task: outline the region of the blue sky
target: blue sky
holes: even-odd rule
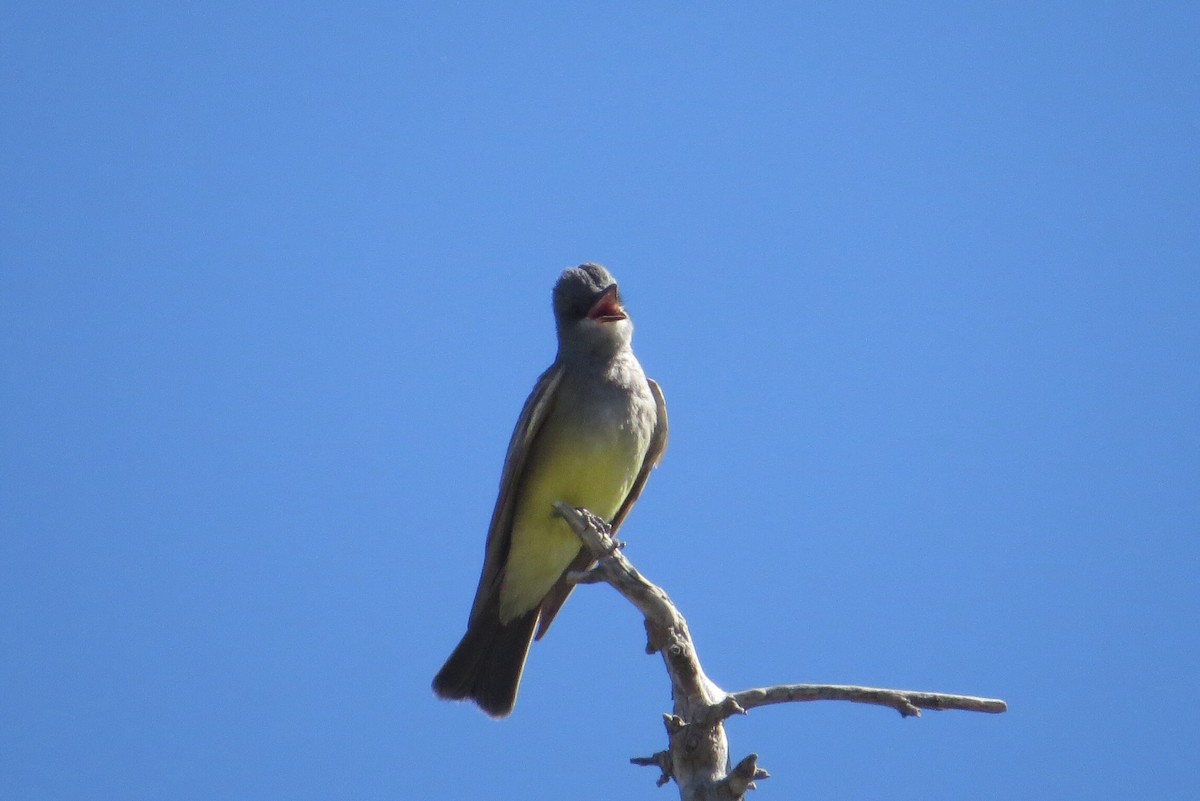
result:
[[[548,291],[561,268],[592,259],[613,269],[637,324],[636,350],[670,405],[672,445],[623,532],[631,560],[680,604],[711,677],[729,690],[782,682],[856,683],[1005,697],[1012,711],[997,717],[945,712],[907,721],[886,710],[831,703],[762,709],[729,725],[735,758],[755,750],[771,774],[757,798],[1186,798],[1200,785],[1200,738],[1188,703],[1200,665],[1200,322],[1200,11],[1194,3],[1019,3],[598,5],[14,4],[0,13],[0,797],[16,799],[669,798],[626,759],[662,748],[668,684],[632,609],[604,587],[583,588],[531,655],[515,716],[501,723],[433,698],[427,685],[465,626],[505,445],[523,398],[554,353]]]

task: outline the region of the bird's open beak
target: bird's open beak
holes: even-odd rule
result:
[[[627,319],[627,315],[618,298],[618,289],[616,284],[611,284],[588,311],[588,318],[600,322],[610,322]]]

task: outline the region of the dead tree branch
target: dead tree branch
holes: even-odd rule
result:
[[[729,696],[744,710],[778,703],[834,700],[885,706],[895,709],[904,717],[919,716],[921,709],[938,710],[958,710],[991,713],[1002,713],[1008,709],[1003,700],[946,694],[839,685],[790,684],[740,691]]]
[[[679,788],[682,801],[737,801],[769,774],[757,764],[757,754],[750,754],[729,770],[728,745],[723,723],[729,717],[759,706],[791,702],[834,700],[889,706],[904,716],[918,716],[921,709],[945,710],[952,709],[994,713],[1005,712],[1006,704],[1000,700],[934,693],[837,685],[790,684],[726,694],[704,674],[684,619],[663,590],[647,580],[632,566],[609,535],[606,523],[588,511],[559,502],[555,507],[597,561],[591,569],[570,575],[573,583],[608,583],[643,613],[648,638],[647,653],[661,653],[671,682],[674,705],[672,714],[663,716],[670,747],[649,757],[633,758],[632,763],[660,768],[659,787],[673,779]]]

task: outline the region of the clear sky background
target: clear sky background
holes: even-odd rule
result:
[[[758,799],[1187,798],[1200,788],[1200,740],[1193,701],[1200,660],[1200,13],[1197,3],[338,4],[14,3],[0,11],[0,791],[2,799],[667,799],[651,772],[626,761],[662,748],[668,684],[634,610],[603,586],[579,590],[529,662],[515,715],[502,723],[432,697],[429,681],[464,629],[505,447],[522,401],[555,351],[548,293],[561,268],[592,259],[613,269],[636,323],[635,349],[671,407],[671,447],[623,532],[632,561],[677,600],[713,679],[729,690],[782,682],[852,683],[1005,697],[1006,716],[945,713],[904,720],[890,710],[834,703],[768,708],[729,724],[734,758],[756,751],[772,775]]]

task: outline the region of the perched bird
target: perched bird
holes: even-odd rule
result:
[[[613,277],[601,265],[586,264],[563,271],[552,292],[559,350],[553,364],[540,376],[519,417],[508,448],[486,544],[483,568],[465,634],[433,681],[434,692],[444,699],[471,699],[492,718],[510,715],[532,638],[542,638],[572,589],[563,574],[586,568],[591,560],[572,531],[552,506],[557,501],[588,509],[610,523],[614,533],[625,519],[665,450],[668,430],[665,403],[657,383],[646,377],[631,348],[632,326]]]

